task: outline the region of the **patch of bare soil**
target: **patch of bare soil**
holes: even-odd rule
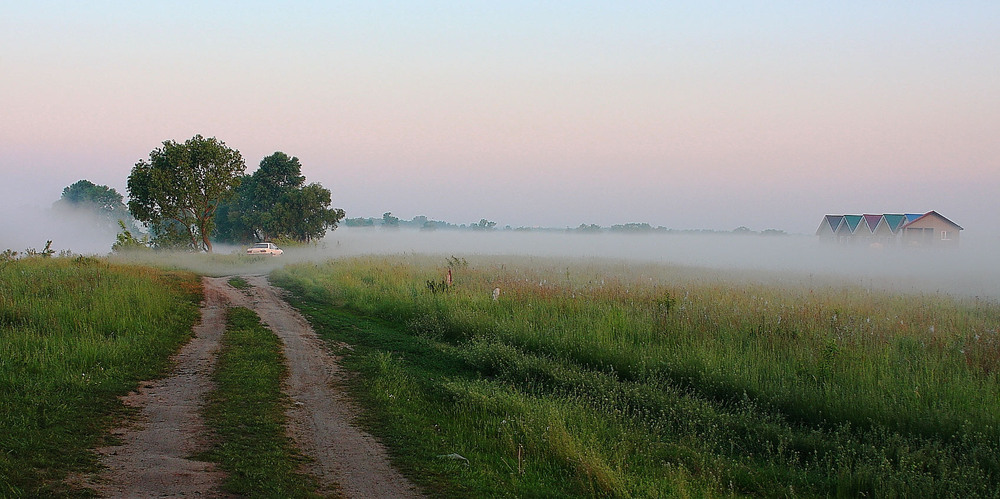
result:
[[[124,405],[141,409],[138,421],[131,425],[113,430],[111,434],[121,439],[122,445],[98,448],[102,463],[108,467],[92,486],[101,495],[111,497],[227,497],[218,490],[225,475],[213,464],[190,458],[207,448],[206,430],[200,412],[205,396],[212,388],[211,376],[225,324],[225,294],[218,290],[227,283],[204,278],[205,289],[201,321],[194,329],[195,336],[173,358],[174,367],[170,375],[162,379],[142,383],[139,390],[123,398]]]
[[[310,472],[326,484],[337,484],[341,494],[347,497],[369,498],[402,497],[420,497],[415,487],[390,465],[385,448],[369,434],[351,423],[358,413],[346,395],[337,387],[342,372],[324,342],[319,338],[305,319],[281,297],[280,290],[271,286],[265,276],[244,276],[253,287],[246,293],[227,287],[227,297],[233,304],[253,309],[267,326],[282,339],[289,369],[287,393],[293,401],[289,414],[291,435],[300,451],[313,460]]]

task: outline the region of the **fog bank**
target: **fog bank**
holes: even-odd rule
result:
[[[905,248],[873,248],[863,245],[822,244],[818,237],[801,235],[771,236],[723,234],[648,234],[494,230],[490,231],[420,230],[340,227],[326,236],[315,249],[286,248],[286,255],[260,268],[264,271],[288,263],[370,254],[427,254],[470,258],[478,255],[495,257],[504,255],[572,259],[595,258],[633,262],[669,264],[718,270],[746,271],[797,282],[816,280],[843,282],[875,289],[890,289],[908,292],[935,293],[1000,300],[1000,238],[963,233],[960,247],[953,249]],[[27,248],[42,249],[48,239],[53,241],[52,250],[92,255],[108,255],[116,232],[101,224],[91,213],[48,209],[0,222],[0,249],[23,251]],[[243,246],[216,245],[217,254],[242,253]],[[212,272],[232,272],[231,268]],[[189,262],[193,254],[182,259]]]
[[[601,258],[647,263],[660,263],[725,270],[754,271],[781,274],[783,278],[804,279],[817,278],[841,280],[871,288],[881,288],[924,293],[944,293],[960,296],[1000,299],[1000,239],[985,240],[965,235],[959,248],[949,249],[914,248],[873,248],[863,245],[822,244],[815,236],[772,236],[717,234],[673,234],[567,233],[555,231],[485,231],[481,232],[389,230],[374,228],[339,228],[322,241],[326,252],[332,256],[411,253],[453,255],[467,257],[474,255],[513,255],[564,258]]]

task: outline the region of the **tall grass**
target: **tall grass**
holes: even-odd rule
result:
[[[68,472],[92,469],[97,461],[89,449],[96,445],[113,416],[123,408],[116,397],[133,389],[139,380],[155,377],[165,368],[167,358],[189,335],[196,318],[201,286],[196,275],[185,272],[170,272],[141,267],[111,264],[94,258],[34,258],[0,262],[0,451],[0,496],[41,495],[72,492],[59,483]]]
[[[1000,309],[995,303],[933,295],[907,295],[800,280],[766,282],[671,267],[544,261],[490,261],[453,270],[456,284],[445,290],[426,284],[442,279],[445,263],[418,258],[361,259],[288,267],[273,276],[300,296],[305,310],[340,339],[367,345],[377,353],[403,352],[358,366],[376,376],[367,393],[383,423],[415,420],[390,409],[400,401],[380,398],[377,382],[394,379],[385,365],[395,364],[409,402],[406,409],[436,422],[427,432],[449,431],[446,440],[485,461],[475,474],[464,470],[457,477],[499,478],[503,491],[517,490],[529,475],[537,484],[570,478],[572,492],[620,497],[699,494],[996,495],[1000,481],[1000,384],[998,380]],[[352,333],[330,309],[388,321],[369,324],[372,334]]]

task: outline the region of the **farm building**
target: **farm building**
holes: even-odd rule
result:
[[[848,243],[856,243],[885,246],[890,245],[917,246],[958,246],[960,233],[963,228],[935,211],[920,214],[883,214],[845,215],[825,215],[816,233],[824,241]]]

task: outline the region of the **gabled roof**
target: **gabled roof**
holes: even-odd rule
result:
[[[868,228],[871,232],[875,232],[877,226],[881,220],[883,216],[879,215],[866,214],[862,216]]]
[[[863,218],[861,215],[844,215],[844,221],[843,223],[847,225],[849,231],[853,234],[856,230],[860,223]]]
[[[947,218],[932,210],[922,215],[916,217],[915,219],[908,221],[906,225],[909,225],[930,216],[935,216],[941,219],[949,224],[954,226],[959,230],[964,230],[962,227],[956,224]],[[911,217],[908,213],[907,218]]]
[[[906,216],[902,214],[884,214],[882,217],[889,228],[893,233],[898,232],[899,228],[906,222]]]
[[[924,213],[891,214],[837,215],[825,215],[817,231],[817,235],[825,233],[844,235],[846,233],[855,234],[859,227],[863,227],[870,233],[876,233],[880,224],[885,224],[891,232],[897,233],[907,226],[927,217],[936,217],[960,230],[964,230],[963,228],[935,211]]]
[[[826,215],[825,220],[829,225],[832,231],[836,231],[839,227],[843,219],[843,215]]]

